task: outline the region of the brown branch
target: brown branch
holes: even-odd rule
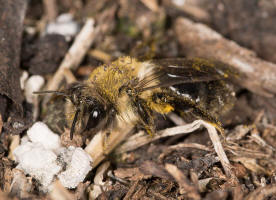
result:
[[[185,53],[188,57],[203,57],[218,60],[232,66],[236,69],[242,74],[242,78],[238,79],[239,84],[253,92],[267,97],[273,97],[276,93],[276,65],[272,63],[263,60],[257,57],[254,52],[240,46],[234,42],[227,39],[215,31],[211,29],[205,25],[200,23],[195,23],[190,20],[186,18],[179,18],[176,22],[174,26],[175,31],[179,41],[182,46]]]

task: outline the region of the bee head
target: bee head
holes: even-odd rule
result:
[[[100,96],[94,88],[90,86],[90,87],[83,83],[74,83],[70,85],[63,91],[51,91],[33,92],[36,94],[41,94],[52,93],[63,96],[70,101],[75,108],[75,112],[71,126],[70,133],[71,140],[75,131],[76,125],[78,128],[78,132],[82,132],[86,130],[97,129],[101,123],[100,123],[106,116],[106,107],[104,101],[100,97]]]
[[[75,107],[76,111],[74,117],[71,127],[70,134],[70,138],[72,139],[73,138],[73,134],[75,131],[76,124],[78,127],[78,132],[82,132],[86,130],[90,130],[97,129],[101,123],[102,120],[105,119],[106,115],[106,107],[104,102],[100,97],[100,96],[95,89],[90,84],[90,87],[89,87],[83,83],[74,83],[70,85],[69,86],[65,92],[67,97]]]

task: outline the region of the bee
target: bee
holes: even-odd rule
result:
[[[71,116],[67,115],[67,122],[71,125],[70,132],[70,138],[72,139],[74,133],[82,133],[87,130],[92,134],[104,129],[113,129],[121,121],[125,123],[141,127],[152,137],[156,129],[154,122],[154,118],[155,112],[164,115],[174,111],[178,113],[182,116],[191,116],[202,119],[214,125],[219,131],[223,131],[222,125],[219,120],[218,116],[232,107],[235,97],[232,89],[224,80],[233,77],[235,73],[233,73],[229,67],[220,62],[197,58],[189,59],[180,58],[152,60],[148,61],[140,61],[131,57],[121,57],[109,64],[105,64],[98,67],[91,73],[88,79],[82,82],[77,82],[70,85],[65,89],[60,91],[52,91],[36,92],[37,94],[48,93],[52,93],[63,96],[68,100],[66,104],[66,113],[74,113]]]

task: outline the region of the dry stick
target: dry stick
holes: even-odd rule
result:
[[[204,121],[203,120],[202,125],[208,130],[209,136],[214,146],[214,148],[217,154],[222,165],[227,176],[230,177],[235,178],[235,176],[231,169],[231,166],[229,161],[224,150],[220,141],[220,139],[218,135],[215,127],[208,123]],[[238,181],[236,180],[235,180],[236,182]]]
[[[205,23],[210,24],[212,19],[210,13],[209,13],[204,9],[201,6],[201,1],[180,1],[165,1],[165,4],[168,4],[169,7],[173,7],[171,8],[174,9],[180,10],[185,13],[191,18],[197,20],[195,21],[200,21]]]
[[[167,116],[174,124],[179,125],[177,126],[188,124],[182,119],[184,118],[182,118],[176,114],[172,112],[173,113],[169,113]]]
[[[207,26],[200,23],[195,23],[188,19],[184,18],[179,18],[174,25],[174,29],[176,33],[177,37],[185,52],[188,57],[203,57],[218,60],[225,63],[230,65],[236,69],[242,74],[242,78],[238,79],[239,84],[245,87],[251,91],[258,94],[268,97],[273,97],[276,93],[276,65],[272,63],[262,60],[256,56],[254,52],[240,46],[234,42],[227,39]]]
[[[104,175],[108,169],[110,165],[110,162],[105,162],[101,164],[97,169],[95,176],[94,175],[93,188],[89,193],[89,198],[92,199],[96,199],[105,189],[105,184],[104,179],[105,175]]]
[[[181,143],[179,144],[173,145],[169,147],[169,149],[173,149],[188,148],[193,148],[198,149],[209,152],[210,151],[212,150],[204,145],[196,143]]]
[[[140,0],[145,6],[154,12],[156,12],[161,8],[159,8],[157,0]]]
[[[98,132],[93,138],[84,150],[91,156],[92,160],[92,167],[94,167],[98,165],[106,156],[108,154],[114,150],[117,145],[121,143],[125,139],[129,132],[133,129],[133,125],[128,125],[125,123],[121,121],[118,122],[120,129],[116,129],[111,132],[109,136],[107,132],[103,131]]]
[[[129,189],[123,200],[127,200],[131,199],[131,197],[133,194],[137,189],[138,183],[139,185],[139,180],[135,181]]]
[[[79,34],[75,38],[74,42],[70,48],[58,69],[51,80],[49,82],[46,87],[46,90],[56,90],[58,89],[60,84],[64,78],[64,71],[69,69],[74,70],[78,67],[86,53],[89,49],[95,38],[98,29],[95,29],[94,24],[94,19],[90,18],[89,17],[86,22]],[[44,97],[44,102],[47,102],[49,99],[49,95],[48,98]]]
[[[73,194],[68,191],[60,182],[61,181],[56,180],[52,185],[53,185],[53,187],[49,194],[49,197],[52,199],[67,200],[74,199],[74,198]]]
[[[43,4],[45,11],[46,15],[45,17],[47,21],[54,21],[56,18],[58,14],[58,8],[57,10],[56,0],[43,0]]]

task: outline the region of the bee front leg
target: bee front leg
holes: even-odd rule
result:
[[[108,146],[108,138],[110,135],[110,131],[106,131],[102,132],[102,139],[103,137],[102,141],[103,155],[106,156],[108,155],[108,150],[107,152]]]

